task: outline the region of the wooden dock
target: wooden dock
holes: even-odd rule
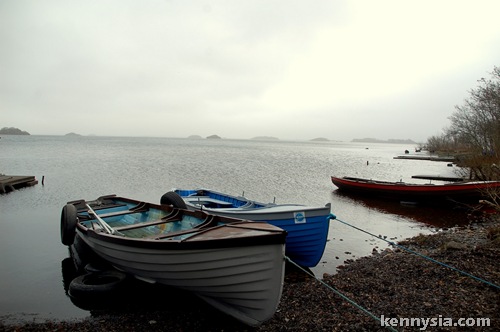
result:
[[[12,176],[0,174],[0,194],[8,193],[21,188],[33,186],[39,183],[34,176]]]

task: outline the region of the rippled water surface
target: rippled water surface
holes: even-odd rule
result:
[[[410,177],[417,174],[453,175],[453,168],[442,162],[399,160],[392,157],[414,150],[414,146],[391,144],[341,143],[333,142],[308,142],[155,138],[36,136],[3,136],[0,142],[0,172],[9,175],[35,175],[39,181],[38,185],[0,196],[0,316],[28,320],[49,318],[60,319],[88,317],[90,312],[73,304],[65,293],[63,285],[64,263],[69,251],[60,241],[59,227],[61,210],[68,200],[93,199],[106,194],[113,194],[157,203],[162,195],[173,188],[191,188],[204,187],[265,202],[296,203],[321,206],[332,202],[332,212],[341,220],[371,232],[397,241],[422,233],[431,233],[434,226],[447,227],[465,223],[465,212],[458,210],[413,206],[403,206],[398,203],[354,198],[338,192],[330,180],[330,176],[352,176],[394,181],[420,182]],[[348,259],[370,254],[373,248],[384,250],[388,245],[337,221],[332,220],[326,249],[322,261],[312,270],[319,278],[324,273],[335,273],[336,267]]]

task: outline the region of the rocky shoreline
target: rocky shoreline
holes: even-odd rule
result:
[[[172,296],[163,294],[161,299],[154,299],[163,305],[159,307],[132,308],[116,312],[103,310],[91,312],[93,317],[78,321],[55,321],[10,325],[0,322],[0,330],[9,331],[95,331],[99,330],[116,331],[328,331],[386,331],[388,327],[380,325],[396,323],[395,318],[424,318],[419,326],[407,327],[394,324],[394,329],[400,331],[416,331],[425,329],[431,331],[500,331],[500,216],[494,216],[487,222],[473,224],[463,228],[451,229],[430,235],[420,235],[398,244],[492,283],[487,284],[397,247],[352,261],[346,262],[335,275],[315,276],[323,279],[323,283],[309,276],[289,263],[280,305],[273,318],[259,327],[251,328],[235,321],[200,301],[185,294]],[[469,325],[482,323],[479,319],[489,319],[489,327],[467,326],[446,326],[458,322],[460,318],[469,319],[459,322]],[[334,292],[332,287],[356,303],[357,307]],[[360,307],[371,313],[373,317],[362,311]]]

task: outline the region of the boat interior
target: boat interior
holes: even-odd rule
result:
[[[207,208],[257,208],[264,207],[264,205],[248,200],[243,197],[237,197],[226,195],[216,192],[208,190],[202,189],[197,190],[176,190],[175,192],[181,196],[186,202],[196,206]]]
[[[77,207],[77,212],[78,222],[84,227],[98,231],[104,231],[112,234],[135,238],[164,239],[178,239],[207,228],[216,226],[220,223],[217,217],[200,211],[192,212],[185,210],[175,208],[170,210],[152,206],[150,203],[130,201],[130,202],[114,196],[105,196],[93,201],[87,202],[83,200],[69,202]],[[91,211],[87,208],[87,204],[91,207],[93,211]]]

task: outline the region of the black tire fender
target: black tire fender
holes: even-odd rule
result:
[[[70,282],[68,294],[72,297],[79,299],[87,299],[107,296],[117,292],[126,278],[126,274],[122,272],[113,270],[108,270],[106,271],[94,272],[85,274],[77,277]]]
[[[63,208],[61,214],[61,222],[60,226],[61,238],[61,242],[65,245],[69,246],[74,243],[76,225],[77,223],[77,210],[75,206],[71,204],[66,204]]]
[[[172,191],[169,191],[162,196],[160,200],[160,204],[163,205],[170,205],[174,207],[175,208],[183,209],[187,209],[186,203],[185,202],[180,195]]]

